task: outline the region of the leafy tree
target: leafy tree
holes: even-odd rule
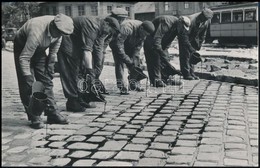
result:
[[[30,18],[38,16],[40,8],[38,2],[2,2],[2,25],[4,25],[7,27],[15,27],[19,28],[20,27]]]

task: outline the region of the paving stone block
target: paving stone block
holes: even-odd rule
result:
[[[225,140],[226,139],[225,143],[226,142],[235,143],[245,143],[245,140],[243,138],[235,136],[226,136]]]
[[[167,125],[169,124],[165,125],[163,129],[166,130],[173,130],[178,131],[180,129],[180,125]]]
[[[78,167],[76,166],[80,167],[78,166],[84,166],[84,167],[88,166],[92,166],[96,161],[97,160],[85,159],[79,159],[81,160],[77,160],[72,166]]]
[[[135,152],[125,151],[121,151],[116,155],[115,159],[122,160],[139,160],[140,154],[140,152]]]
[[[87,138],[85,136],[77,135],[73,136],[71,136],[65,141],[72,142],[81,142],[85,140]]]
[[[173,154],[183,154],[186,155],[184,154],[191,155],[196,151],[196,148],[194,147],[174,147],[171,152]]]
[[[90,136],[92,137],[88,139],[87,142],[98,143],[102,142],[107,138],[100,136]]]
[[[258,139],[256,140],[250,140],[250,144],[251,146],[255,146],[258,147],[259,143],[258,144]]]
[[[114,151],[119,151],[126,145],[127,141],[114,141],[110,140],[112,141],[107,141],[104,145],[103,147],[99,148],[99,150]]]
[[[151,139],[147,138],[134,138],[130,141],[133,143],[140,144],[147,144],[151,142]]]
[[[95,136],[111,136],[115,133],[111,131],[99,131],[93,134]]]
[[[136,134],[136,130],[134,129],[121,129],[121,130],[117,132],[117,133],[129,135],[135,135]]]
[[[52,149],[51,154],[50,152],[50,156],[59,157],[64,157],[68,152],[69,154],[69,150],[67,149]]]
[[[102,130],[112,131],[115,132],[120,129],[121,126],[118,126],[109,125],[105,126]]]
[[[198,167],[202,166],[200,167],[208,167],[206,166],[211,167],[216,167],[218,164],[215,162],[209,162],[195,161],[194,166]]]
[[[151,158],[166,158],[167,156],[168,155],[164,152],[159,150],[151,150],[149,149],[145,151],[144,156],[144,157]]]
[[[223,143],[222,140],[223,139],[217,138],[202,138],[201,143],[201,144],[210,145],[221,145]]]
[[[87,127],[83,127],[74,133],[76,134],[74,135],[91,135],[97,131],[99,130],[99,128],[95,128],[89,127],[85,126]]]
[[[48,134],[53,135],[73,135],[75,132],[75,130],[52,130],[48,132]]]
[[[222,134],[224,133],[221,132],[203,132],[202,137],[205,138],[203,137],[212,138],[222,138]]]
[[[150,149],[166,150],[170,150],[171,148],[170,149],[170,144],[168,143],[162,143],[156,142],[152,142],[149,148]]]
[[[90,150],[95,149],[99,146],[96,144],[94,144],[82,142],[76,142],[72,144],[67,147],[69,149],[73,149],[78,150],[76,149],[83,150]]]
[[[244,149],[245,150],[247,146],[246,144],[240,143],[225,143],[225,149]]]
[[[237,159],[224,158],[224,165],[227,166],[249,166],[248,161],[247,160]]]
[[[165,130],[167,131],[163,131],[162,134],[166,136],[172,136],[176,137],[178,133],[178,131],[170,130],[172,131],[168,130]]]
[[[188,140],[178,140],[176,144],[176,146],[186,146],[193,147],[197,146],[197,142],[196,141]]]
[[[62,141],[68,137],[69,136],[63,135],[56,135],[49,137],[48,140],[51,141]]]
[[[57,148],[63,148],[63,147],[67,142],[62,141],[59,141],[55,142],[50,142],[52,143],[48,144],[48,147]]]
[[[7,153],[9,153],[12,154],[10,153],[16,154],[20,153],[24,151],[30,147],[26,146],[19,146],[17,147],[12,148],[8,150],[7,149]]]
[[[69,158],[56,158],[58,159],[54,159],[51,161],[53,166],[65,166],[72,160]]]
[[[171,143],[175,141],[176,139],[176,137],[170,136],[158,135],[160,136],[157,136],[154,140],[154,142],[162,142]]]
[[[32,164],[42,165],[42,164],[50,161],[51,159],[51,157],[50,156],[46,156],[38,155],[33,157],[31,157],[33,158],[29,160],[28,163],[34,163]]]
[[[94,159],[98,159],[103,160],[112,158],[117,152],[113,152],[103,151],[99,151],[97,152],[90,158]]]
[[[122,149],[129,151],[141,151],[139,152],[145,151],[148,146],[149,145],[139,144],[128,144]]]
[[[197,156],[197,160],[201,161],[212,162],[212,161],[214,162],[218,162],[221,158],[220,153],[205,153],[199,152]]]
[[[123,166],[132,166],[134,165],[130,162],[118,161],[101,161],[100,163],[95,166],[107,167],[108,166],[113,167],[116,166],[114,167],[120,166],[118,167]]]
[[[75,151],[69,155],[68,156],[68,157],[75,158],[84,158],[90,155],[92,153],[89,151],[84,151],[78,150],[76,151]]]
[[[196,128],[198,129],[195,128],[191,129],[187,128],[183,130],[183,134],[197,134],[202,130],[200,129]]]
[[[151,138],[155,136],[157,134],[154,132],[140,132],[136,134],[136,137],[147,138]]]
[[[165,165],[166,163],[166,159],[152,158],[144,158],[140,159],[137,165],[138,166],[157,166],[161,167]]]
[[[167,163],[172,163],[181,164],[185,163],[183,164],[190,164],[192,162],[193,156],[194,155],[170,155],[168,159],[167,158]]]
[[[96,122],[92,122],[88,124],[89,127],[93,127],[102,128],[106,125],[106,123]]]
[[[247,151],[233,150],[226,150],[225,152],[225,156],[229,158],[240,159],[246,159],[248,156],[248,152]]]
[[[200,145],[199,147],[199,151],[203,153],[204,152],[215,153],[213,152],[217,153],[220,152],[221,148],[221,146],[217,145]]]

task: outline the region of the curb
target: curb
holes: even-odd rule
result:
[[[215,75],[210,73],[196,72],[195,71],[195,75],[199,76],[201,79],[212,80],[224,82],[226,82],[240,84],[255,86],[258,86],[259,82],[259,80],[257,79],[249,79],[240,77],[236,77],[223,75]],[[116,64],[112,62],[104,62],[104,65],[113,66]],[[146,66],[142,66],[141,69],[145,71],[147,71],[147,67]]]

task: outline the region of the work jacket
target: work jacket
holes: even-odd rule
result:
[[[198,13],[197,13],[190,15],[186,16],[190,19],[191,23],[190,29],[189,32],[189,39],[194,49],[199,50],[200,50],[201,47],[206,37],[207,30],[210,23],[210,20],[208,20],[202,23],[198,22],[198,16],[202,13],[200,12]]]
[[[53,18],[56,16],[43,16],[39,17],[36,17],[29,20],[17,31],[15,39],[15,43],[14,45],[24,46],[19,58],[20,59],[20,63],[23,75],[31,75],[30,69],[30,65],[31,57],[38,52],[45,52],[46,49],[49,48],[49,56],[48,54],[49,59],[54,60],[57,55],[57,53],[59,49],[61,43],[62,37],[57,38],[53,38],[50,33],[49,28],[50,22],[55,19]]]

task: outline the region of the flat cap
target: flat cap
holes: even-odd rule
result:
[[[69,17],[63,14],[57,14],[54,19],[54,22],[56,26],[62,33],[67,35],[72,34],[72,33],[74,29],[73,20]]]
[[[189,30],[189,28],[191,24],[191,23],[190,19],[186,16],[180,16],[180,20],[183,22],[184,26],[185,29],[188,30]]]
[[[207,19],[211,19],[213,16],[213,11],[208,8],[204,8],[202,12],[202,13]]]
[[[154,24],[150,21],[145,21],[142,23],[142,27],[143,25],[144,30],[151,34],[155,31],[155,29]]]
[[[112,10],[111,13],[111,14],[116,16],[119,17],[124,17],[124,18],[128,17],[128,11],[127,11],[123,8],[116,8]]]
[[[120,26],[118,20],[112,17],[109,16],[104,19],[104,20],[109,23],[109,26],[113,28],[117,33],[120,33]]]

